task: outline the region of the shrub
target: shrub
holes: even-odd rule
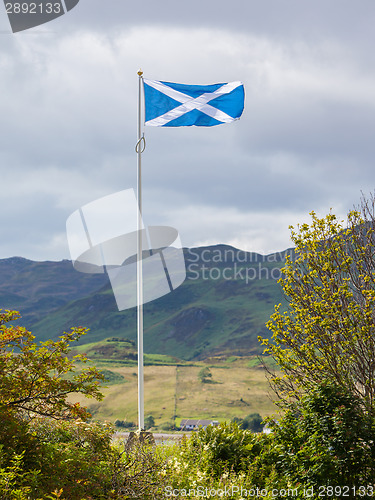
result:
[[[159,428],[161,430],[168,431],[172,431],[177,430],[173,422],[165,422],[161,424],[160,423]]]
[[[145,430],[149,429],[155,426],[155,421],[153,416],[152,415],[148,415],[144,420],[144,426]]]
[[[159,496],[164,479],[160,474],[165,460],[153,447],[144,443],[137,443],[128,450],[112,445],[113,430],[110,425],[97,422],[88,423],[81,420],[71,421],[56,421],[45,418],[40,418],[29,424],[28,431],[33,440],[34,455],[36,471],[30,465],[26,467],[22,455],[7,458],[7,465],[3,467],[0,459],[0,500],[35,500],[55,498],[58,493],[63,500],[123,500],[127,498],[138,498],[153,500],[164,497]],[[10,490],[9,496],[2,496],[1,480],[8,481]],[[26,496],[10,496],[17,494]]]
[[[69,359],[70,344],[86,332],[84,328],[73,329],[58,340],[36,344],[34,336],[24,328],[8,324],[19,318],[19,313],[12,311],[0,312],[0,500],[45,500],[58,498],[68,500],[122,500],[135,492],[134,498],[154,499],[158,488],[157,470],[162,466],[159,457],[152,449],[148,450],[142,445],[131,450],[121,451],[112,445],[113,428],[105,423],[87,422],[89,415],[86,409],[70,402],[67,397],[72,393],[80,393],[100,400],[99,381],[105,378],[94,367],[75,372],[74,361],[87,362],[86,357],[79,355]],[[147,423],[154,425],[154,418],[149,415]]]
[[[375,237],[375,194],[368,200],[363,198],[360,209],[348,213],[346,225],[341,222],[331,213],[320,219],[313,211],[311,223],[298,225],[296,229],[291,228],[291,238],[295,246],[294,259],[287,255],[280,282],[289,305],[283,312],[280,304],[276,306],[275,311],[267,325],[272,332],[272,339],[260,338],[265,347],[264,354],[271,354],[278,366],[278,371],[270,374],[271,386],[282,400],[299,397],[320,384],[322,380],[333,381],[360,398],[367,411],[375,416],[375,339],[375,255],[374,251]]]
[[[201,383],[210,383],[212,380],[212,374],[209,368],[207,367],[205,367],[201,369],[198,374],[198,378]]]
[[[126,428],[132,428],[136,427],[136,424],[134,422],[123,420],[116,420],[114,423],[115,427]]]
[[[79,500],[89,495],[98,500],[107,500],[112,487],[113,464],[117,455],[110,445],[113,431],[109,425],[98,423],[88,423],[81,420],[58,422],[43,417],[30,424],[30,430],[38,441],[38,460],[40,471],[37,490],[39,494],[46,494],[56,489],[62,489],[64,497],[74,500]]]
[[[20,318],[20,314],[16,311],[0,312],[0,407],[11,412],[17,411],[21,414],[26,414],[31,418],[36,415],[50,416],[54,418],[88,418],[89,414],[86,409],[70,402],[67,397],[73,393],[80,393],[101,400],[103,396],[99,389],[99,384],[104,378],[93,366],[75,373],[75,362],[79,361],[85,363],[89,360],[83,355],[76,355],[71,359],[67,356],[71,350],[70,344],[78,339],[88,331],[84,328],[72,328],[71,332],[63,334],[58,341],[48,340],[37,345],[35,338],[31,333],[23,327],[8,324]]]
[[[260,449],[256,437],[249,431],[240,429],[236,423],[232,422],[230,423],[223,423],[216,427],[210,425],[205,429],[201,428],[191,436],[184,447],[186,456],[188,455],[202,463],[203,468],[207,468],[212,469],[213,473],[218,476],[225,471],[231,470],[237,472],[246,470],[253,456],[259,453]]]
[[[363,409],[360,399],[341,387],[326,382],[304,396],[299,403],[290,404],[284,416],[278,424],[273,424],[275,444],[279,452],[278,469],[293,480],[300,481],[308,486],[343,485],[349,487],[372,484],[375,476],[375,450],[373,445],[375,438],[375,428],[373,419]]]
[[[27,472],[23,471],[23,454],[17,455],[13,455],[10,460],[7,460],[8,465],[4,466],[3,449],[0,449],[0,500],[29,500],[32,488],[36,483],[39,471],[35,470]]]
[[[263,423],[263,418],[261,417],[259,413],[253,413],[248,415],[243,419],[238,417],[234,417],[231,421],[237,423],[240,428],[242,429],[246,429],[250,430],[254,432],[262,432],[263,428],[262,421]]]

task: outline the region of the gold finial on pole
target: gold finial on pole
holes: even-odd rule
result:
[[[137,74],[141,77],[143,75],[143,71],[140,69]]]

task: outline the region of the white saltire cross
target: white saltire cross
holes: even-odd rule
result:
[[[159,81],[149,80],[144,79],[144,82],[156,90],[181,103],[181,105],[176,107],[160,116],[146,122],[146,126],[162,126],[193,110],[198,110],[215,119],[223,123],[228,123],[233,122],[234,118],[220,110],[208,104],[208,102],[224,94],[228,94],[243,84],[240,82],[232,82],[224,84],[214,91],[203,94],[196,98],[192,97],[163,84]]]

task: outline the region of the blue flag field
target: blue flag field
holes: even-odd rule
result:
[[[241,81],[208,85],[188,85],[144,79],[145,111],[145,125],[162,127],[199,126],[208,127],[231,122],[240,118],[244,108],[244,87]]]

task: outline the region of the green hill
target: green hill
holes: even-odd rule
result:
[[[75,271],[70,260],[65,260],[58,262],[49,261],[43,262],[35,262],[19,257],[14,257],[0,260],[0,308],[18,310],[22,313],[22,324],[28,328],[32,328],[35,323],[46,317],[66,304],[86,296],[103,287],[107,282],[106,276],[98,274],[94,275],[85,274]]]
[[[258,335],[269,336],[265,324],[274,310],[274,305],[284,301],[282,290],[277,282],[285,257],[285,252],[265,256],[241,251],[224,245],[184,250],[187,272],[187,277],[184,283],[175,291],[144,306],[144,353],[164,354],[187,360],[199,359],[218,354],[248,355],[262,352],[257,339]],[[97,282],[92,275],[92,280],[80,282],[76,273],[70,284],[72,288],[76,287],[73,300],[64,303],[60,308],[54,308],[40,320],[32,323],[32,331],[40,340],[57,336],[72,326],[85,326],[90,328],[90,333],[82,339],[82,343],[97,342],[112,336],[125,337],[136,342],[136,307],[119,313],[109,282],[99,289],[101,275]],[[59,283],[51,283],[51,288],[56,291],[55,300],[62,300],[58,294]],[[90,293],[85,293],[90,284],[95,289]]]

